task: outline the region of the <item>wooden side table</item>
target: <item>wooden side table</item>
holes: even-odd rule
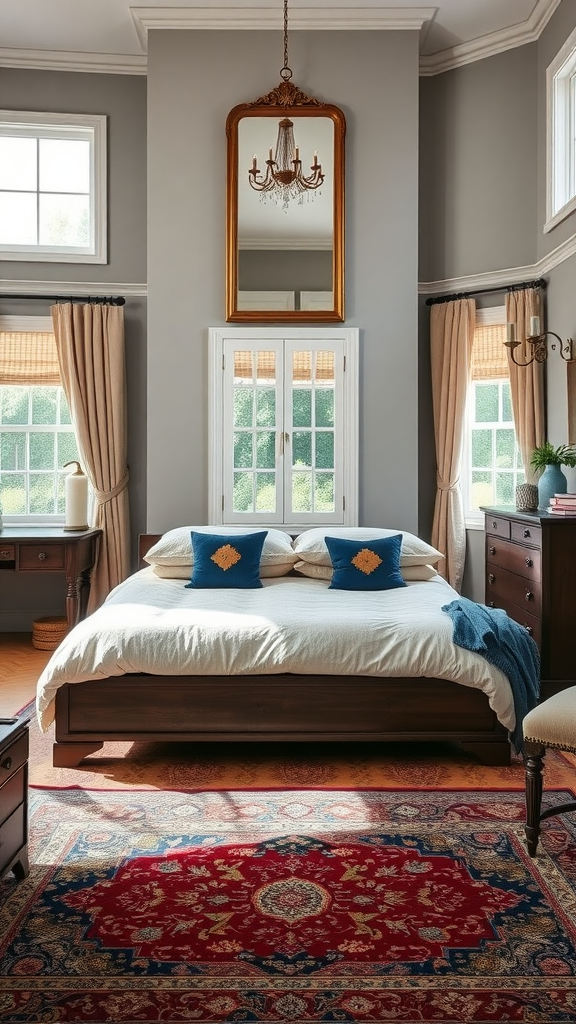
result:
[[[69,629],[85,616],[90,588],[91,574],[97,558],[102,530],[92,529],[81,531],[67,531],[60,527],[18,527],[4,526],[0,534],[0,569],[33,575],[38,573],[59,572],[64,574],[66,585],[66,612]]]
[[[29,873],[28,846],[28,725],[17,718],[0,719],[0,877],[11,869],[19,880],[25,878]]]

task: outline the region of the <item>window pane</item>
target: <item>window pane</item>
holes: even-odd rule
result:
[[[293,427],[311,427],[312,423],[312,400],[311,402],[312,393],[310,389],[306,388],[295,388],[292,393],[293,413]]]
[[[0,473],[0,491],[2,498],[2,506],[4,515],[22,515],[26,513],[26,503],[25,478],[23,474],[10,474]]]
[[[46,473],[31,475],[29,484],[30,496],[29,513],[33,515],[46,514],[55,515],[54,475]]]
[[[57,479],[57,512],[60,516],[65,514],[65,479],[67,474],[58,474]]]
[[[315,410],[316,414],[315,419],[316,426],[323,427],[334,427],[334,393],[333,389],[321,388],[316,391],[316,405]]]
[[[36,194],[23,194],[3,192],[0,196],[0,244],[9,245],[37,245],[38,241],[37,230],[37,203]]]
[[[310,431],[302,432],[293,433],[293,465],[300,465],[310,467],[312,464],[312,435]]]
[[[308,512],[312,511],[312,473],[308,472],[299,472],[293,474],[292,481],[292,507],[294,512]]]
[[[262,432],[257,433],[256,440],[256,465],[258,469],[274,469],[275,465],[275,432]]]
[[[514,457],[516,445],[515,433],[513,429],[496,429],[496,466],[499,468],[508,468],[512,469],[514,466]]]
[[[254,511],[253,495],[253,473],[240,473],[234,472],[234,478],[233,501],[233,512],[250,512]]]
[[[35,192],[37,187],[36,140],[32,138],[4,136],[0,138],[0,189],[7,190],[31,190]]]
[[[312,376],[312,353],[307,351],[293,353],[293,383],[300,381],[311,382]]]
[[[90,244],[90,209],[88,196],[41,194],[39,198],[39,245],[81,246],[85,247]]]
[[[45,138],[39,140],[39,164],[40,174],[39,189],[44,192],[62,192],[88,193],[90,189],[90,145],[88,141],[63,139],[49,139]]]
[[[234,426],[239,427],[251,427],[253,422],[253,391],[249,388],[236,387],[234,390]]]
[[[275,390],[272,388],[258,388],[256,395],[256,425],[264,427],[275,427]]]
[[[0,468],[3,470],[14,470],[26,468],[26,434],[19,432],[2,432],[0,435]]]
[[[45,469],[53,470],[54,466],[55,444],[55,437],[53,433],[34,433],[30,435],[30,470],[38,470]]]
[[[266,473],[260,473],[256,475],[256,512],[268,512],[272,513],[276,511],[276,502],[275,479],[274,474]]]
[[[15,386],[0,387],[1,403],[1,422],[4,424],[28,424],[28,388]]]
[[[515,488],[513,473],[496,473],[496,487],[495,504],[514,504]]]
[[[513,422],[513,416],[510,387],[509,382],[504,382],[502,385],[502,418],[504,422]]]
[[[60,407],[60,424],[64,425],[68,425],[72,422],[69,408],[63,389],[59,389]]]
[[[77,447],[75,435],[71,432],[64,432],[60,431],[57,435],[57,457],[56,462],[58,467],[62,467],[68,462],[75,460],[79,461],[79,455]]]
[[[334,474],[318,473],[315,476],[315,488],[314,495],[315,511],[327,513],[334,512]]]
[[[41,425],[50,424],[55,425],[57,417],[57,388],[47,387],[32,387],[31,392],[32,402],[31,423]]]
[[[315,366],[315,382],[330,381],[334,381],[335,377],[334,370],[334,353],[331,351],[322,351],[316,353]]]
[[[476,386],[476,401],[475,418],[476,422],[497,422],[499,418],[498,405],[498,397],[499,387],[497,383],[492,383],[488,384],[480,384]]]
[[[493,496],[492,473],[485,472],[472,471],[472,508],[477,509],[484,505],[489,505],[494,504]]]
[[[251,433],[237,431],[234,435],[234,468],[251,468],[253,465],[253,437]]]
[[[330,432],[321,432],[315,434],[315,465],[320,468],[326,469],[334,467],[334,435]]]
[[[478,468],[485,467],[487,468],[492,466],[492,430],[476,429],[472,431],[472,465]]]

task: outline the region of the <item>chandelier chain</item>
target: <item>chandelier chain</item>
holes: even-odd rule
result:
[[[284,22],[284,64],[280,74],[281,78],[285,81],[289,81],[292,76],[292,71],[288,64],[288,0],[284,0],[283,8],[284,12],[283,20]]]

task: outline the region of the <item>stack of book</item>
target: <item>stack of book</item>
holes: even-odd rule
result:
[[[557,493],[550,498],[550,505],[548,511],[554,514],[564,516],[576,516],[576,492],[568,492],[570,493],[559,494]]]

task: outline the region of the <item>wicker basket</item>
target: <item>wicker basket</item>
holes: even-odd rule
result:
[[[37,649],[50,651],[56,649],[68,631],[68,625],[66,616],[48,616],[36,619],[33,623],[32,644]]]

